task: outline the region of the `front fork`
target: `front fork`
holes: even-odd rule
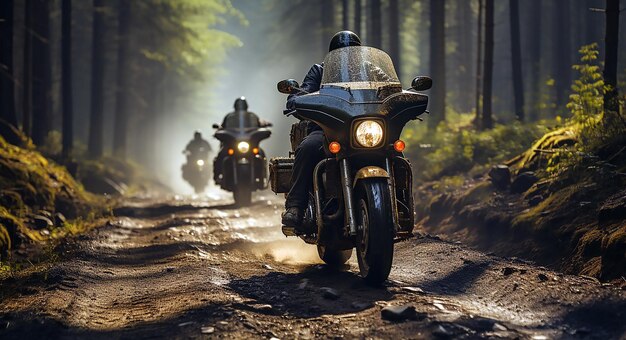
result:
[[[356,236],[357,232],[356,214],[354,206],[352,179],[350,165],[347,159],[344,158],[339,162],[341,183],[345,207],[347,228],[351,236]],[[388,176],[388,186],[390,194],[392,212],[392,220],[394,228],[394,233],[399,230],[398,215],[393,168],[391,160],[387,157],[384,162]]]

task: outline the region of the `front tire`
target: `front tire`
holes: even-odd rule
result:
[[[252,188],[251,185],[251,167],[249,163],[245,165],[237,165],[237,182],[235,186],[233,191],[233,195],[235,202],[236,206],[241,207],[245,207],[250,205],[251,203]]]
[[[387,180],[382,178],[365,179],[359,183],[357,199],[358,199],[357,214],[358,227],[357,234],[357,257],[361,276],[369,283],[373,285],[381,285],[388,277],[392,266],[394,245],[394,228],[392,216],[391,200]]]
[[[317,245],[318,254],[321,259],[329,266],[334,267],[338,267],[344,264],[348,261],[351,256],[353,251],[352,249],[344,250],[329,249],[327,246]]]

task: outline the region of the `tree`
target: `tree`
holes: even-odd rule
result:
[[[128,108],[129,92],[129,76],[131,72],[128,59],[130,39],[130,27],[131,3],[126,0],[119,0],[118,7],[118,36],[117,72],[116,79],[117,83],[116,94],[115,121],[114,131],[113,150],[115,155],[121,158],[126,158],[126,153],[127,129],[129,112]]]
[[[394,62],[397,74],[401,77],[402,75],[401,62],[400,39],[400,32],[401,28],[400,23],[399,0],[390,0],[389,5],[389,53]]]
[[[483,75],[483,100],[482,123],[482,129],[490,129],[493,127],[492,106],[491,99],[492,101],[492,89],[493,67],[494,30],[494,0],[486,0],[485,5],[485,37],[484,52]]]
[[[509,0],[510,8],[509,7],[510,20],[511,47],[513,79],[514,99],[515,113],[518,120],[523,122],[525,118],[524,113],[524,92],[522,76],[520,31],[519,20],[519,13],[518,0]]]
[[[482,73],[481,75],[482,53],[483,49],[482,42],[483,35],[482,31],[483,27],[483,6],[484,0],[478,0],[478,8],[477,31],[477,57],[476,72],[475,105],[476,111],[475,113],[474,126],[479,127],[481,123],[481,96],[482,92],[481,87]]]
[[[89,129],[89,134],[88,153],[91,158],[98,158],[102,156],[103,152],[103,106],[104,102],[103,97],[104,69],[104,54],[105,50],[104,46],[104,0],[93,0],[93,21],[92,52],[91,87],[91,110]]]
[[[555,79],[556,99],[556,103],[559,108],[563,108],[568,100],[571,82],[571,58],[570,25],[569,21],[570,11],[569,0],[557,0],[553,4],[553,11],[554,36],[553,63]]]
[[[71,55],[72,47],[71,23],[72,23],[72,0],[62,0],[62,35],[61,39],[62,43],[62,104],[63,108],[62,133],[62,147],[63,158],[68,159],[71,155],[73,144],[73,130],[72,75]]]
[[[50,9],[48,0],[33,0],[33,14],[32,27],[33,31],[32,48],[32,55],[37,56],[37,60],[32,60],[32,139],[35,144],[39,146],[43,145],[52,127],[51,106],[51,66],[49,38],[50,36]]]
[[[349,28],[349,0],[342,0],[342,30],[348,30]]]
[[[472,59],[473,52],[472,35],[472,29],[471,24],[472,16],[471,1],[458,1],[456,4],[456,39],[458,43],[455,60],[458,79],[457,81],[458,101],[458,107],[463,112],[471,111],[472,101],[472,93],[470,89],[474,86],[473,79],[471,72],[473,70]]]
[[[445,120],[445,99],[446,93],[445,70],[445,0],[431,0],[430,3],[430,62],[431,74],[433,78],[433,86],[431,92],[430,108],[434,115],[428,120],[429,124],[429,128],[435,128],[440,122]]]
[[[381,0],[369,0],[369,5],[370,9],[368,17],[369,19],[369,25],[367,30],[368,36],[368,45],[378,48],[382,48],[382,34],[381,11]]]
[[[534,121],[538,120],[539,105],[541,93],[541,76],[540,72],[541,58],[541,43],[543,38],[542,27],[541,4],[539,0],[530,2],[526,2],[527,6],[527,10],[526,15],[528,19],[525,30],[528,41],[526,53],[528,57],[527,69],[529,94],[530,100],[527,100],[529,111],[529,120]]]
[[[362,0],[355,0],[354,11],[354,31],[359,35],[363,34],[361,26],[362,18]]]
[[[327,50],[330,39],[335,32],[335,11],[334,4],[332,0],[322,0],[321,9],[321,21],[320,19],[321,29],[320,28],[321,35],[322,51]]]
[[[619,103],[617,85],[618,40],[619,36],[619,0],[606,0],[605,52],[603,76],[606,89],[605,91],[604,98],[605,121],[611,120],[610,116],[619,115]]]
[[[27,136],[31,136],[31,120],[32,94],[31,90],[32,84],[32,52],[31,54],[33,40],[32,35],[32,28],[33,6],[32,0],[25,0],[24,17],[24,39],[23,62],[22,89],[22,132]]]
[[[13,0],[2,0],[0,3],[0,118],[4,121],[0,126],[0,135],[4,136],[9,142],[16,143],[20,140],[13,140],[11,131],[11,127],[4,125],[9,123],[13,128],[17,127],[17,118],[15,110],[14,90],[15,86],[14,78],[13,65]]]

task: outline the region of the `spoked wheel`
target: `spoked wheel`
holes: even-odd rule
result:
[[[379,285],[386,280],[390,272],[393,258],[394,236],[390,196],[386,179],[380,178],[375,178],[362,181],[359,185],[357,215],[358,224],[357,237],[357,257],[361,276],[370,284]]]
[[[337,267],[343,265],[348,261],[352,254],[352,249],[344,250],[329,249],[327,246],[317,245],[318,254],[321,259],[329,266],[333,267]]]

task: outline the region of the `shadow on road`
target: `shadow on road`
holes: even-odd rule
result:
[[[255,300],[261,304],[271,304],[276,311],[268,309],[268,313],[288,313],[297,317],[311,318],[327,314],[342,314],[358,312],[373,306],[376,301],[388,301],[393,299],[394,294],[384,287],[378,288],[367,286],[361,277],[352,272],[335,270],[323,265],[303,266],[300,273],[269,272],[264,275],[258,275],[243,279],[232,280],[227,286],[242,296]],[[330,294],[328,288],[332,289]]]

